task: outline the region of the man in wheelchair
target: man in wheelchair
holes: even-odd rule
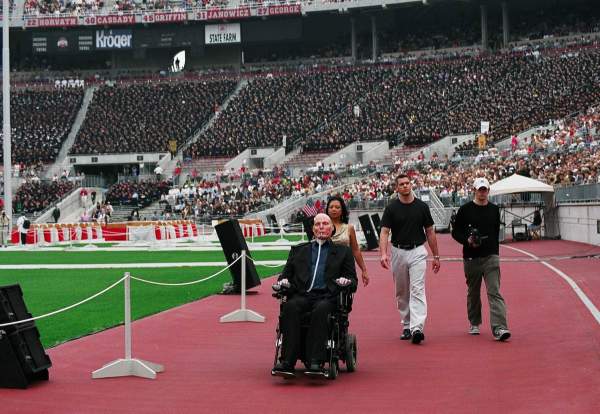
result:
[[[275,296],[282,299],[275,364],[271,374],[287,378],[295,377],[295,362],[300,358],[307,368],[306,375],[324,375],[333,379],[337,374],[337,359],[333,357],[332,342],[338,347],[341,341],[348,350],[342,357],[346,362],[348,370],[353,370],[355,360],[349,365],[346,355],[353,352],[353,359],[356,355],[356,345],[354,335],[349,342],[346,337],[335,341],[333,334],[339,335],[340,324],[344,335],[348,325],[347,319],[350,303],[345,299],[346,311],[340,307],[340,293],[347,291],[351,301],[351,293],[356,291],[357,279],[352,251],[346,246],[333,244],[330,239],[334,228],[330,218],[325,214],[318,214],[314,220],[313,232],[315,237],[313,241],[297,245],[291,249],[286,265],[273,289],[276,291]],[[331,316],[342,310],[343,322]],[[332,333],[331,324],[335,324],[339,331]],[[327,361],[329,370],[324,372],[324,365]],[[302,337],[305,329],[306,336]]]

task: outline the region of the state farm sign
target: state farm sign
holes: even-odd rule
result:
[[[226,44],[241,43],[241,36],[240,23],[232,23],[234,24],[229,24],[209,25],[205,26],[205,44],[209,45],[214,44]]]

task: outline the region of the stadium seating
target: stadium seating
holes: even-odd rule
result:
[[[21,89],[11,93],[12,160],[17,163],[22,163],[28,167],[40,163],[48,163],[54,161],[64,141],[68,135],[74,120],[81,106],[83,98],[83,91],[78,89],[44,90]],[[3,155],[3,148],[0,148],[0,160]]]
[[[13,207],[16,213],[33,214],[44,210],[50,207],[73,190],[74,186],[72,182],[65,180],[61,180],[54,182],[46,182],[34,181],[25,183],[18,188],[14,197],[13,203]]]
[[[234,89],[236,82],[230,80],[205,82],[189,82],[185,81],[168,83],[131,84],[114,86],[103,86],[96,92],[88,110],[86,118],[71,149],[72,154],[123,153],[134,152],[167,152],[169,140],[176,140],[180,146],[211,117],[214,111],[215,106],[220,104]]]

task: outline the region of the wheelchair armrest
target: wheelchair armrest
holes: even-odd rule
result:
[[[276,298],[280,300],[284,298],[286,298],[292,294],[291,287],[286,287],[281,285],[277,283],[276,283],[272,285],[272,291],[273,289],[272,297]]]

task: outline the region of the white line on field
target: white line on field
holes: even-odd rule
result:
[[[105,263],[99,264],[27,264],[5,265],[0,265],[0,270],[22,270],[45,269],[102,269],[125,268],[164,268],[187,267],[223,267],[227,266],[227,262],[178,262],[174,263],[115,263],[109,264]],[[255,261],[255,265],[283,265],[286,261],[276,260],[267,260],[263,261]]]
[[[566,281],[586,307],[600,325],[600,312],[594,304],[589,298],[576,283],[573,279],[563,272],[545,261],[541,260],[536,256],[524,250],[513,247],[512,246],[502,245],[504,247],[521,253],[540,261],[540,263],[547,267],[557,274]]]

